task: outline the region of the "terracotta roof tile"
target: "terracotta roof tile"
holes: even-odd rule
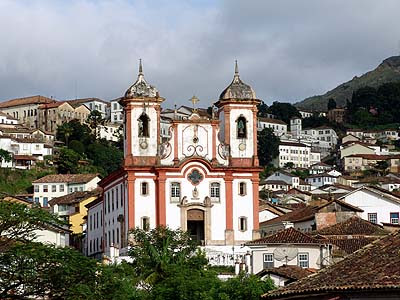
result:
[[[54,198],[49,201],[49,204],[52,206],[62,204],[71,204],[78,203],[90,197],[99,196],[102,192],[102,188],[97,188],[91,191],[79,191],[75,192],[62,196]]]
[[[31,104],[50,103],[55,102],[55,100],[42,96],[38,95],[37,96],[33,96],[13,99],[2,102],[0,102],[0,108],[5,108],[15,106],[26,105]]]
[[[267,221],[260,223],[260,225],[266,225],[275,224],[284,221],[296,222],[308,220],[314,218],[315,213],[317,212],[319,207],[317,206],[306,206],[306,207],[298,209],[295,210],[286,214]]]
[[[380,226],[372,223],[361,218],[357,216],[354,216],[343,222],[318,230],[317,233],[323,235],[385,235],[389,233]]]
[[[284,121],[277,119],[262,117],[258,117],[258,120],[261,122],[267,123],[271,123],[283,125],[287,125]]]
[[[72,183],[87,183],[99,175],[97,174],[54,174],[52,175],[48,175],[34,181],[32,182],[35,183],[59,183],[63,182]]]
[[[348,256],[341,261],[318,272],[284,287],[261,296],[266,299],[293,298],[300,295],[305,299],[309,295],[314,295],[317,293],[322,296],[340,291],[367,291],[371,292],[388,291],[398,291],[400,288],[400,257],[399,253],[400,245],[400,232],[396,232],[379,239]]]
[[[300,267],[296,265],[282,265],[282,266],[274,268],[265,269],[256,274],[259,276],[264,276],[269,274],[273,274],[293,280],[298,280],[314,273],[316,272],[312,270]]]
[[[292,227],[282,230],[276,233],[263,238],[259,239],[246,243],[246,245],[251,245],[274,244],[286,243],[301,244],[320,244],[320,240],[314,238]]]

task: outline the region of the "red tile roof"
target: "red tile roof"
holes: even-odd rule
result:
[[[357,216],[354,216],[343,222],[318,230],[317,233],[323,235],[385,235],[389,233],[380,226],[372,223],[361,218]]]
[[[52,175],[48,175],[34,181],[32,182],[35,183],[60,183],[64,182],[69,183],[87,183],[99,175],[97,174],[54,174]]]
[[[38,95],[37,96],[33,96],[13,99],[2,102],[0,102],[0,108],[6,108],[16,106],[33,104],[50,103],[55,102],[55,100],[42,96]]]
[[[62,196],[54,198],[49,201],[50,206],[58,205],[63,204],[73,204],[78,203],[87,199],[91,197],[96,197],[102,194],[102,188],[97,188],[91,191],[79,191],[75,192]]]
[[[274,244],[280,244],[284,243],[297,244],[321,244],[320,240],[314,238],[292,227],[282,230],[276,233],[263,238],[259,239],[246,243],[246,245],[253,245]]]
[[[298,280],[305,277],[315,273],[315,271],[310,269],[303,268],[296,265],[282,265],[282,266],[274,268],[265,269],[256,274],[258,275],[256,276],[264,276],[270,274],[274,274],[292,280]]]
[[[317,206],[306,206],[306,207],[298,209],[295,210],[286,214],[264,222],[259,223],[262,225],[262,226],[279,223],[283,221],[297,222],[309,220],[314,218],[315,213],[318,211],[319,207]]]
[[[370,292],[380,293],[400,291],[400,257],[399,253],[400,245],[400,231],[377,240],[348,256],[341,261],[318,272],[291,284],[287,286],[263,295],[262,298],[267,299],[292,299],[301,296],[305,300],[307,296],[319,294],[322,299],[324,295],[331,295],[337,292],[362,292],[366,293]]]

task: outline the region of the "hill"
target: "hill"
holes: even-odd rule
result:
[[[400,56],[394,56],[386,59],[375,69],[366,73],[359,77],[356,76],[351,80],[342,84],[322,95],[313,96],[305,99],[302,101],[295,104],[297,108],[312,110],[327,110],[328,98],[334,98],[338,106],[346,106],[346,99],[352,100],[351,99],[353,91],[366,86],[377,87],[385,83],[391,82],[400,81]]]

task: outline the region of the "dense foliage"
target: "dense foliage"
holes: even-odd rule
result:
[[[37,207],[28,207],[22,204],[0,201],[0,233],[3,247],[0,248],[0,299],[29,299],[34,298],[57,299],[167,299],[224,299],[259,299],[262,294],[274,288],[271,280],[262,281],[256,276],[242,274],[226,281],[219,280],[213,268],[208,269],[207,261],[186,232],[161,227],[148,231],[137,229],[132,231],[134,243],[130,252],[132,263],[123,262],[117,265],[109,265],[99,264],[96,260],[89,258],[70,248],[61,248],[36,242],[38,231],[51,225],[56,226],[64,225],[53,215]]]
[[[277,102],[276,101],[265,111],[268,113],[275,115],[277,119],[278,119],[282,120],[288,124],[290,124],[290,119],[294,117],[301,117],[301,115],[299,111],[298,111],[296,107],[289,103]]]
[[[258,152],[259,162],[261,166],[266,166],[272,162],[279,154],[279,144],[280,140],[279,137],[275,136],[273,132],[273,129],[269,128],[264,128],[263,130],[258,132]]]
[[[116,143],[99,138],[96,128],[104,122],[98,114],[90,114],[88,122],[89,125],[79,123],[76,119],[58,127],[57,134],[57,139],[64,142],[65,147],[61,148],[58,157],[56,161],[59,173],[78,173],[97,172],[104,176],[118,169],[121,165],[123,158],[123,152],[121,148],[121,143]]]
[[[363,128],[383,128],[398,127],[400,123],[400,82],[395,83],[385,83],[377,88],[369,87],[364,87],[357,90],[353,93],[351,101],[347,105],[347,109],[348,121],[353,125]]]

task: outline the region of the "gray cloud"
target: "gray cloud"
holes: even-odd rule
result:
[[[82,1],[23,1],[1,0],[0,8],[0,100],[36,94],[51,96],[61,99],[79,97],[97,97],[108,99],[119,97],[136,78],[138,58],[143,58],[146,78],[160,90],[161,95],[167,98],[166,107],[175,104],[190,104],[187,100],[195,93],[205,106],[218,98],[219,94],[229,83],[232,77],[234,60],[238,59],[242,79],[253,86],[259,98],[270,104],[273,100],[295,101],[311,95],[322,93],[351,78],[373,68],[388,56],[399,54],[400,28],[397,14],[400,9],[400,2],[396,0],[374,1],[370,0],[334,1],[307,0],[301,1],[244,1],[228,0],[220,2],[152,1]]]

